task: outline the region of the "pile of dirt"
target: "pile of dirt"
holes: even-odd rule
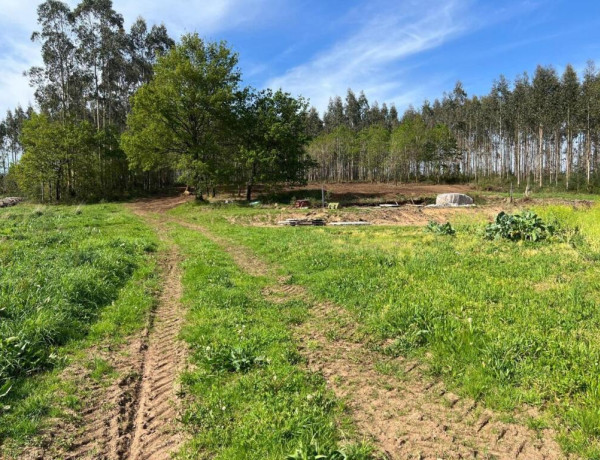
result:
[[[410,226],[422,226],[433,220],[451,221],[456,218],[464,215],[478,217],[482,220],[491,221],[501,211],[510,208],[505,204],[496,204],[482,207],[427,207],[410,205],[386,208],[378,207],[350,207],[337,210],[319,209],[304,211],[292,208],[283,208],[277,213],[267,213],[249,216],[232,216],[226,217],[231,224],[241,225],[275,227],[278,223],[289,219],[302,220],[323,220],[326,224],[343,221],[350,222],[368,222],[375,225]]]

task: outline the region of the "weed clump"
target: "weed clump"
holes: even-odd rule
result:
[[[215,371],[238,372],[246,372],[255,367],[263,366],[269,364],[269,359],[263,356],[257,356],[255,351],[252,347],[246,346],[223,346],[216,348],[206,347],[204,355],[205,362]]]
[[[522,214],[508,214],[504,212],[500,212],[493,223],[487,225],[485,229],[485,237],[490,240],[499,239],[507,239],[513,241],[530,241],[535,242],[544,240],[553,235],[555,231],[554,226],[546,223],[533,212],[527,211]]]
[[[450,236],[455,235],[456,232],[449,222],[447,222],[444,224],[440,224],[434,221],[430,221],[426,227],[425,226],[425,231],[435,234],[442,235],[446,235]]]

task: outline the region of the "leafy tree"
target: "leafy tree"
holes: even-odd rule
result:
[[[89,177],[89,168],[93,166],[88,154],[94,145],[94,130],[88,122],[74,122],[54,121],[46,114],[35,114],[24,123],[21,138],[24,149],[24,153],[18,165],[16,176],[20,189],[26,192],[29,196],[38,198],[42,200],[49,199],[60,201],[65,193],[74,198],[77,194],[77,181],[84,185]]]
[[[545,131],[551,130],[557,121],[557,106],[560,100],[560,84],[554,68],[538,66],[533,79],[533,87],[534,119],[538,129],[538,177],[540,188],[543,183],[543,176],[544,160],[543,156],[544,138]]]
[[[569,185],[573,160],[573,129],[574,123],[579,117],[578,111],[580,107],[580,83],[577,75],[570,63],[565,69],[561,81],[561,110],[566,120],[566,135],[567,145],[566,160],[565,183],[565,188],[569,190]]]
[[[361,115],[361,108],[357,98],[353,91],[350,89],[348,89],[345,101],[344,111],[344,115],[349,127],[355,130],[360,129],[362,120]]]
[[[79,74],[79,69],[77,65],[75,39],[73,32],[73,16],[68,5],[56,0],[47,0],[38,6],[38,20],[41,30],[32,34],[32,41],[38,41],[41,45],[44,67],[34,67],[29,70],[28,74],[32,83],[36,88],[35,96],[41,108],[49,113],[59,115],[64,121],[74,105],[82,99],[77,93]]]
[[[306,117],[306,133],[309,138],[314,138],[318,136],[323,130],[323,123],[315,107],[311,107],[309,111],[307,112]]]
[[[239,125],[242,134],[239,156],[246,180],[246,199],[251,200],[254,183],[270,184],[283,182],[300,183],[304,181],[306,169],[309,164],[305,154],[305,147],[309,139],[306,133],[306,117],[307,103],[302,99],[296,99],[281,91],[264,90],[259,92],[248,91],[241,114]]]
[[[183,35],[181,42],[159,59],[154,69],[154,79],[140,88],[133,99],[133,106],[127,121],[128,128],[122,136],[122,146],[129,160],[131,167],[149,171],[169,166],[182,172],[182,178],[200,189],[204,185],[213,183],[218,166],[226,161],[221,155],[231,147],[234,111],[240,76],[237,66],[237,56],[223,43],[206,43],[196,34]]]
[[[347,125],[345,112],[343,103],[341,97],[337,96],[334,98],[329,100],[327,111],[325,113],[323,118],[325,129],[329,132],[333,131],[336,127]]]

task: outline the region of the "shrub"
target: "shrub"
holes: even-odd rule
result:
[[[434,221],[430,221],[426,227],[425,230],[428,232],[441,235],[453,235],[456,233],[455,231],[449,222],[447,222],[444,224],[440,224]]]
[[[543,240],[554,234],[555,228],[551,225],[547,224],[533,212],[529,211],[520,214],[511,215],[504,212],[500,212],[493,223],[487,225],[485,229],[485,237],[490,240],[504,238],[513,241],[532,241],[534,242]]]

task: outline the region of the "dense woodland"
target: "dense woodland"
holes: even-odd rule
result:
[[[0,123],[0,173],[3,193],[20,193],[41,201],[94,200],[145,193],[178,183],[196,187],[200,196],[224,185],[244,189],[249,200],[255,184],[300,183],[307,181],[439,181],[513,182],[515,186],[559,186],[566,189],[592,188],[600,183],[600,75],[591,62],[580,77],[570,65],[560,76],[554,68],[538,66],[531,78],[525,72],[511,83],[502,75],[496,80],[487,96],[468,96],[460,82],[440,99],[399,114],[394,105],[370,103],[364,93],[332,98],[323,117],[302,98],[294,98],[283,92],[243,87],[237,56],[225,43],[206,43],[196,34],[185,35],[175,42],[162,24],[149,26],[140,17],[125,31],[123,17],[114,10],[111,0],[83,0],[73,9],[58,0],[47,0],[38,7],[38,29],[31,38],[41,45],[43,65],[25,72],[35,90],[36,107],[15,108]]]
[[[488,181],[492,179],[511,180],[517,185],[543,186],[560,184],[566,188],[597,183],[600,158],[599,151],[600,117],[600,76],[591,61],[580,78],[570,64],[560,76],[553,67],[538,66],[532,78],[526,73],[517,77],[512,84],[502,75],[493,84],[489,95],[469,97],[460,82],[440,100],[424,103],[420,109],[410,108],[399,119],[395,106],[370,104],[362,92],[358,97],[349,89],[344,102],[340,97],[332,98],[321,122],[315,110],[309,113],[311,132],[316,136],[309,147],[310,154],[319,165],[309,173],[310,180],[327,181],[398,181],[437,180]]]

